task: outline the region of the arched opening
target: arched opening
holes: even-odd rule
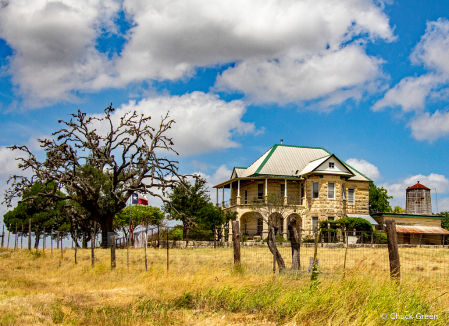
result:
[[[255,235],[259,235],[261,236],[263,232],[263,219],[261,214],[256,212],[247,212],[240,217],[240,228],[242,232],[242,234],[248,237],[248,239],[252,239]]]

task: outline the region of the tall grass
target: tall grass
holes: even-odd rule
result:
[[[131,271],[126,270],[126,251],[119,250],[117,254],[120,263],[115,271],[110,269],[109,250],[96,250],[97,261],[92,269],[88,250],[79,250],[79,262],[76,266],[73,261],[73,251],[66,249],[63,260],[57,251],[53,255],[24,251],[0,251],[0,325],[52,325],[56,324],[73,325],[282,325],[383,325],[415,324],[416,320],[395,320],[388,318],[393,312],[399,315],[418,314],[438,315],[439,320],[424,320],[423,325],[447,325],[449,321],[447,310],[449,281],[424,277],[405,278],[399,283],[391,282],[385,273],[368,273],[364,265],[353,266],[344,274],[320,275],[317,282],[311,283],[309,273],[278,275],[259,273],[247,268],[234,269],[230,262],[232,258],[225,251],[208,258],[210,251],[201,249],[180,252],[167,273],[161,250],[154,254],[149,248],[149,271],[144,270],[141,251],[131,251]],[[387,314],[387,319],[382,319],[381,314]]]

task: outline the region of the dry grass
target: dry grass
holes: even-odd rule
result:
[[[426,321],[422,324],[446,325],[449,321],[446,309],[448,302],[446,290],[449,284],[443,276],[449,263],[449,250],[401,249],[401,257],[405,276],[399,285],[388,279],[388,257],[385,249],[348,249],[346,277],[342,273],[344,249],[319,249],[321,274],[317,283],[310,283],[310,274],[304,272],[274,277],[271,272],[272,261],[267,248],[242,248],[242,259],[247,265],[241,269],[233,269],[231,248],[220,249],[170,250],[170,272],[166,272],[166,250],[148,249],[148,272],[144,271],[143,250],[130,250],[130,271],[126,267],[126,250],[118,250],[117,270],[111,271],[108,250],[96,250],[95,267],[91,267],[90,250],[79,250],[78,265],[74,265],[73,250],[65,250],[63,260],[59,251],[40,253],[24,251],[0,251],[0,325],[68,324],[75,325],[281,325],[372,325],[413,323],[417,320],[384,320],[379,317],[383,313],[438,314],[439,320]],[[302,248],[302,266],[306,268],[312,248]],[[288,267],[290,248],[282,248],[282,252]]]

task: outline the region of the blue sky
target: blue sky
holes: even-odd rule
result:
[[[13,1],[0,10],[0,163],[3,168],[0,172],[1,192],[6,188],[5,181],[11,173],[17,173],[15,157],[6,147],[15,144],[28,144],[40,155],[34,141],[37,137],[48,137],[59,127],[57,121],[80,109],[91,114],[99,114],[111,101],[118,113],[134,109],[157,118],[168,110],[177,123],[171,135],[180,154],[180,172],[185,173],[202,173],[212,186],[229,178],[233,166],[248,166],[273,145],[284,139],[284,144],[323,147],[374,179],[376,184],[387,188],[394,197],[391,204],[405,206],[405,188],[419,181],[438,193],[438,210],[449,210],[449,173],[447,168],[449,137],[449,3],[445,1],[369,1],[361,0],[273,1],[269,2],[216,0],[212,2],[196,0],[152,1],[135,0],[59,1]],[[434,213],[437,204],[433,195]],[[0,207],[1,216],[7,207]]]

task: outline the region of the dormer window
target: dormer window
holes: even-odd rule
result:
[[[334,167],[334,162],[329,162],[329,168],[333,169],[335,166]]]

